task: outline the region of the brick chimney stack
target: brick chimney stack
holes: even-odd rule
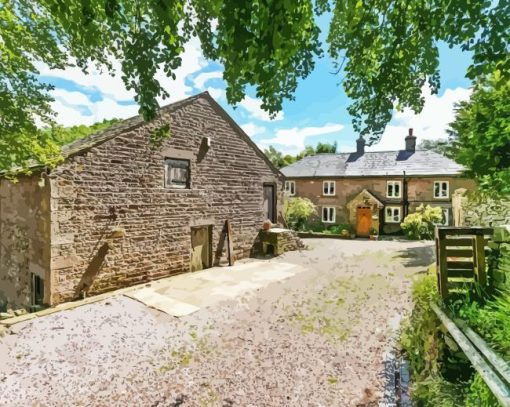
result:
[[[360,135],[358,139],[356,140],[357,146],[357,154],[362,155],[364,154],[365,146],[365,142],[364,138]]]
[[[413,129],[411,128],[409,128],[409,133],[405,138],[405,147],[406,151],[415,152],[416,148],[416,136],[413,135]]]

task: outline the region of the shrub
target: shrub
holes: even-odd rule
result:
[[[316,213],[316,207],[310,199],[306,198],[296,197],[285,199],[283,207],[283,215],[286,222],[289,227],[295,230],[303,230],[305,224],[309,217]]]
[[[409,214],[400,225],[402,229],[409,239],[432,239],[434,235],[434,231],[436,224],[439,224],[443,222],[443,214],[440,207],[431,207],[430,205],[424,206],[422,203],[416,210],[416,212]]]

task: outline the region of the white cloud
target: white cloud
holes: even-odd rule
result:
[[[252,118],[264,121],[278,121],[284,119],[284,115],[282,111],[277,113],[274,118],[271,118],[268,112],[264,111],[261,107],[262,101],[259,99],[248,96],[245,96],[243,100],[238,104],[240,106],[247,111]]]
[[[376,151],[399,150],[404,148],[405,144],[404,138],[408,133],[409,128],[414,128],[414,134],[417,138],[417,145],[424,139],[434,140],[447,138],[446,130],[455,117],[454,106],[457,102],[469,99],[472,90],[464,88],[446,89],[442,96],[432,95],[426,86],[422,91],[425,98],[425,104],[421,113],[416,115],[412,111],[408,110],[396,113],[394,118],[386,128],[380,142],[371,147],[367,147],[367,151]],[[355,150],[354,146],[351,151]]]
[[[206,89],[213,98],[217,101],[221,99],[225,100],[225,91],[222,89],[209,87]]]
[[[259,126],[252,122],[250,122],[242,125],[241,124],[241,128],[251,137],[264,133],[266,129],[262,126]]]
[[[120,63],[116,61],[112,63],[116,72],[115,77],[92,66],[88,69],[88,74],[83,73],[79,68],[75,67],[53,70],[44,64],[39,63],[35,64],[41,75],[73,82],[85,92],[77,90],[69,91],[62,87],[53,90],[52,94],[55,99],[52,106],[57,115],[56,121],[66,126],[82,124],[91,124],[109,117],[126,118],[137,114],[138,106],[134,104],[120,104],[119,101],[133,101],[134,91],[127,91],[120,75]],[[157,71],[156,78],[164,89],[168,91],[170,97],[166,99],[157,98],[161,106],[190,96],[193,92],[193,87],[187,85],[185,81],[208,65],[202,54],[198,39],[194,38],[186,44],[181,66],[173,72],[177,75],[175,80],[165,74],[161,68]],[[101,96],[102,100],[92,102],[86,94],[95,93]],[[213,97],[221,97],[221,93],[210,92]]]
[[[277,130],[274,138],[261,140],[259,144],[265,148],[270,145],[276,145],[280,146],[284,153],[296,153],[304,149],[305,145],[305,138],[340,132],[344,127],[344,125],[337,123],[326,123],[326,125],[314,127],[304,127],[302,128],[296,127],[288,129],[283,129]]]
[[[136,104],[124,105],[109,97],[104,97],[102,101],[91,102],[85,94],[78,92],[72,92],[61,89],[55,89],[52,93],[55,99],[52,105],[53,110],[58,114],[56,119],[58,123],[66,126],[70,126],[82,124],[89,125],[104,119],[119,118],[124,119],[136,115],[139,107]]]
[[[200,73],[193,79],[193,83],[196,88],[202,89],[206,83],[210,80],[224,77],[221,71],[213,71],[211,72],[204,72]]]

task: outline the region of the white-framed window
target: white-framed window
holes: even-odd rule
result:
[[[336,191],[335,192],[336,182],[334,181],[323,181],[323,195],[330,196],[331,196],[335,195]]]
[[[322,222],[327,223],[334,223],[336,219],[336,209],[333,207],[323,207],[322,210]]]
[[[400,181],[387,181],[387,191],[386,196],[389,198],[400,198],[402,194],[402,182]]]
[[[296,191],[295,182],[296,181],[285,181],[285,193],[290,196],[294,196]]]
[[[399,223],[401,220],[401,207],[395,206],[387,206],[385,209],[385,222],[388,223]]]
[[[165,160],[165,187],[167,188],[190,189],[190,161],[183,159],[175,159],[169,158]]]
[[[449,198],[449,182],[447,181],[434,181],[434,198],[440,198],[438,199],[445,198]]]

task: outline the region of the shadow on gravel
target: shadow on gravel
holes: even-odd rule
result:
[[[428,266],[435,261],[435,255],[433,246],[428,246],[426,247],[414,247],[403,250],[397,251],[397,257],[403,259],[402,263],[404,267],[423,267]]]

